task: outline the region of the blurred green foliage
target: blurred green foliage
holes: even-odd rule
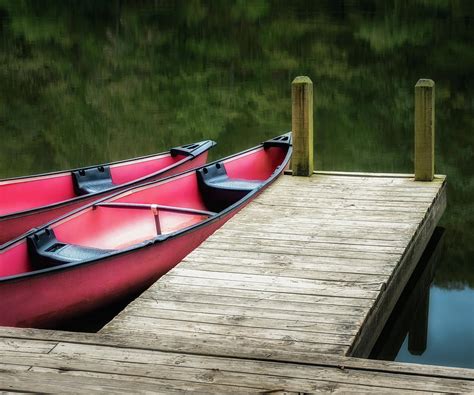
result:
[[[442,223],[448,228],[446,257],[436,275],[436,284],[446,287],[474,286],[474,186],[473,87],[474,54],[473,43],[474,3],[469,0],[368,0],[272,1],[268,0],[206,1],[71,0],[67,1],[0,0],[0,127],[2,139],[0,146],[0,177],[6,177],[108,161],[164,150],[172,146],[206,138],[216,139],[221,144],[212,154],[214,158],[245,148],[290,128],[290,82],[296,75],[308,74],[315,83],[316,168],[330,170],[411,172],[413,144],[413,87],[419,77],[433,78],[437,84],[437,172],[447,174],[449,179],[449,208]]]

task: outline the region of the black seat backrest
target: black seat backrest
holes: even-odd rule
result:
[[[97,166],[99,167],[77,170],[72,172],[73,182],[75,193],[80,196],[104,191],[114,187],[109,166]]]
[[[30,261],[35,268],[45,268],[73,262],[79,262],[85,260],[102,257],[112,252],[113,250],[100,249],[63,243],[57,240],[53,230],[50,228],[46,228],[35,233],[27,237],[27,242],[30,259]]]
[[[250,180],[230,178],[228,176],[223,163],[217,161],[217,163],[198,169],[197,173],[199,188],[208,209],[215,212],[220,212],[244,197],[249,193],[260,186],[262,182],[258,180]]]

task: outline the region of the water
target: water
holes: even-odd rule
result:
[[[282,1],[108,1],[36,1],[0,0],[0,131],[0,178],[120,159],[165,150],[169,147],[205,138],[215,139],[220,145],[212,152],[212,159],[249,147],[290,128],[290,82],[296,75],[309,74],[315,83],[315,136],[316,168],[327,170],[413,172],[413,87],[420,77],[436,80],[436,172],[449,175],[449,206],[441,224],[446,228],[444,257],[438,265],[432,287],[427,351],[415,358],[402,346],[396,360],[474,367],[474,353],[465,354],[473,347],[474,229],[474,153],[473,45],[474,3],[469,0],[414,0],[410,1],[340,0],[286,2]],[[462,338],[466,347],[449,347],[453,340]]]

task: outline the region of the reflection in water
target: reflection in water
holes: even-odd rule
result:
[[[429,310],[429,298],[430,288],[436,266],[440,259],[443,252],[444,238],[444,229],[437,227],[434,232],[414,272],[401,295],[386,325],[373,349],[370,357],[376,359],[391,360],[395,359],[405,338],[408,337],[408,348],[411,354],[420,355],[425,351],[427,343],[428,320]]]
[[[397,361],[452,366],[474,368],[474,319],[473,310],[474,290],[466,288],[461,290],[446,290],[432,285],[430,292],[430,302],[428,322],[428,334],[426,351],[420,356],[411,354],[408,349],[406,338],[395,360]]]
[[[443,260],[444,248],[444,229],[437,227],[419,262],[371,353],[370,358],[377,359],[451,366],[474,368],[474,333],[470,330],[470,326],[463,323],[467,321],[472,326],[474,318],[472,307],[472,300],[474,293],[468,290],[454,292],[459,300],[451,301],[448,308],[440,308],[439,303],[450,297],[453,293],[440,299],[438,288],[432,286],[433,277],[438,263]]]
[[[474,182],[472,176],[474,165],[474,111],[472,71],[474,67],[474,9],[470,0],[449,1],[299,0],[289,2],[270,0],[225,2],[201,0],[185,1],[85,0],[78,2],[0,0],[0,178],[106,162],[166,150],[170,147],[207,138],[218,141],[211,159],[244,149],[290,128],[290,83],[294,76],[306,73],[315,82],[315,160],[317,169],[364,171],[411,172],[413,145],[413,86],[421,76],[436,80],[437,172],[448,175],[449,205],[442,223],[447,229],[445,255],[435,274],[435,284],[444,289],[474,288]],[[465,316],[462,325],[474,333],[474,325]],[[441,316],[454,308],[447,303]]]

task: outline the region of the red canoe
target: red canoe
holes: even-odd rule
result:
[[[0,180],[0,245],[21,235],[32,228],[43,224],[81,206],[129,187],[156,180],[206,164],[208,150],[216,144],[212,141],[208,140],[196,143],[173,148],[169,152],[96,166],[39,175]]]
[[[131,188],[78,209],[0,248],[0,325],[28,327],[50,327],[64,319],[104,306],[125,296],[145,289],[180,261],[280,175],[288,164],[291,154],[291,134],[285,134],[256,147],[202,167],[162,180]]]

